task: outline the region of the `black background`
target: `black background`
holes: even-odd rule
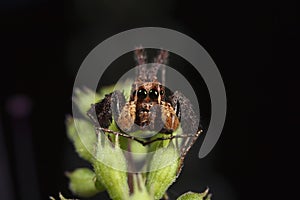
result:
[[[64,176],[64,172],[85,165],[75,154],[72,146],[65,134],[65,116],[71,113],[71,97],[73,84],[77,71],[86,55],[98,44],[110,36],[132,28],[151,26],[170,28],[181,32],[193,38],[205,48],[216,63],[223,78],[227,93],[228,109],[225,126],[220,139],[211,153],[203,159],[199,160],[197,155],[201,142],[201,138],[188,155],[184,169],[177,182],[170,188],[169,193],[172,199],[189,190],[202,191],[207,187],[211,189],[214,199],[268,199],[276,197],[286,197],[293,194],[293,190],[286,190],[285,186],[291,187],[292,183],[281,178],[290,178],[289,172],[294,164],[287,161],[287,156],[295,150],[290,141],[285,140],[298,132],[293,129],[299,119],[299,108],[295,106],[299,99],[297,93],[297,78],[295,58],[299,55],[299,21],[297,8],[294,4],[240,3],[227,2],[196,3],[196,1],[153,1],[143,2],[135,0],[130,3],[121,1],[87,1],[8,0],[0,2],[1,22],[0,121],[1,145],[1,183],[0,199],[47,199],[49,195],[57,196],[60,191],[66,196],[72,196],[67,187],[67,180]],[[28,110],[17,107],[18,102],[28,103]],[[102,199],[108,198],[106,194],[101,194]]]

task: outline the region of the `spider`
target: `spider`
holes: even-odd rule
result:
[[[181,159],[183,160],[186,154],[202,131],[202,129],[198,129],[197,117],[188,98],[178,91],[173,92],[164,86],[164,81],[165,70],[164,65],[167,64],[169,53],[165,50],[160,50],[151,67],[147,67],[147,57],[144,48],[137,48],[134,52],[137,65],[137,76],[132,85],[130,98],[127,102],[123,93],[118,90],[106,95],[100,102],[93,104],[87,114],[94,123],[96,130],[112,134],[134,140],[145,146],[158,141],[169,140],[176,138],[185,138],[184,144],[181,149]],[[146,139],[140,138],[131,134],[139,130],[143,132],[151,131],[155,131],[165,135],[165,137],[157,137],[154,139],[151,137]],[[120,131],[115,131],[108,129],[114,119]],[[162,72],[162,82],[158,82],[157,73],[160,68]],[[184,134],[178,135],[173,134],[179,127],[180,125]]]

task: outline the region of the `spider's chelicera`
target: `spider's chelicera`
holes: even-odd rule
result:
[[[137,64],[137,77],[135,81],[132,85],[130,99],[126,101],[124,94],[118,90],[106,95],[104,99],[97,103],[92,105],[91,109],[88,111],[88,115],[93,121],[97,130],[122,136],[136,141],[144,145],[146,145],[161,140],[169,140],[175,138],[185,138],[181,151],[183,158],[187,152],[202,131],[198,129],[199,125],[195,113],[189,100],[179,91],[172,92],[168,88],[164,86],[164,76],[165,72],[164,65],[167,64],[169,53],[165,50],[161,50],[150,67],[147,67],[147,59],[145,51],[142,47],[135,50],[135,57]],[[130,134],[138,131],[155,131],[168,136],[154,139],[148,138],[140,138],[135,135]],[[120,131],[118,132],[108,129],[114,119]],[[160,68],[162,72],[162,81],[158,82],[157,73]],[[177,135],[172,134],[180,127],[181,126],[183,134]]]

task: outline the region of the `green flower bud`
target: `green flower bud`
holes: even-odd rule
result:
[[[72,117],[68,117],[66,121],[67,131],[68,135],[70,139],[73,143],[75,147],[76,151],[80,157],[92,163],[94,159],[95,146],[97,139],[93,126],[88,122],[84,120],[78,119],[76,119],[76,129],[75,126],[74,121]]]
[[[69,187],[70,189],[73,193],[74,194],[81,197],[90,197],[95,195],[100,192],[105,190],[105,187],[98,182],[97,184],[97,188],[96,189],[95,182],[95,176],[94,172],[89,169],[85,168],[79,168],[81,169],[76,169],[75,171],[68,173],[67,174],[67,175],[70,180]]]
[[[148,190],[154,197],[154,199],[159,199],[163,196],[170,185],[176,180],[177,174],[178,169],[180,164],[179,160],[179,155],[177,150],[173,144],[172,142],[165,148],[159,148],[154,154],[152,160],[150,164],[150,171],[148,174],[147,179],[146,186]]]
[[[129,199],[129,189],[127,181],[127,174],[126,170],[127,168],[127,164],[125,158],[121,149],[120,149],[117,141],[114,147],[104,134],[100,134],[98,137],[97,149],[95,162],[93,163],[94,169],[96,176],[96,178],[100,180],[107,190],[109,194],[111,199],[117,200],[122,199]]]
[[[208,191],[208,189],[206,190],[202,193],[200,193],[188,192],[182,195],[178,198],[176,199],[179,200],[210,200],[211,198],[211,194],[208,194],[209,189]]]
[[[97,102],[101,99],[101,96],[98,94],[87,88],[85,88],[82,90],[78,88],[76,88],[75,91],[75,96],[73,96],[72,100],[73,100],[79,111],[83,116],[87,117],[86,112],[91,108],[91,104],[93,104]]]
[[[76,88],[74,92],[75,94],[72,99],[79,111],[84,117],[88,118],[86,114],[89,109],[91,108],[91,104],[94,104],[98,102],[105,97],[105,95],[110,93],[114,91],[115,90],[115,86],[111,85],[113,86],[102,87],[98,94],[88,88],[84,87],[83,89]],[[127,81],[120,83],[116,87],[119,89],[124,90],[124,94],[127,99],[130,95],[131,81],[127,80]]]
[[[93,181],[94,179],[96,189],[100,191],[103,191],[107,189],[105,187],[101,181],[102,180],[97,179],[95,174]]]
[[[153,198],[148,192],[146,186],[145,188],[145,183],[143,179],[141,174],[133,174],[133,193],[130,197],[130,200],[153,200]]]

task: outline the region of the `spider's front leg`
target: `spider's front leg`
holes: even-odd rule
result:
[[[198,130],[199,122],[199,120],[194,111],[191,103],[188,98],[184,96],[181,92],[175,91],[171,97],[172,101],[172,105],[177,116],[179,118],[182,129],[183,134],[175,137],[182,138],[184,138],[183,143],[181,149],[181,153],[182,161],[191,147],[198,137],[202,132],[202,129]]]
[[[87,114],[91,119],[93,122],[95,127],[99,130],[99,128],[106,129],[111,125],[113,119],[117,120],[118,116],[120,115],[121,111],[125,104],[125,98],[123,93],[119,91],[115,91],[111,93],[106,95],[105,95],[104,99],[103,99],[99,102],[95,104],[92,104],[90,109],[87,113]]]

